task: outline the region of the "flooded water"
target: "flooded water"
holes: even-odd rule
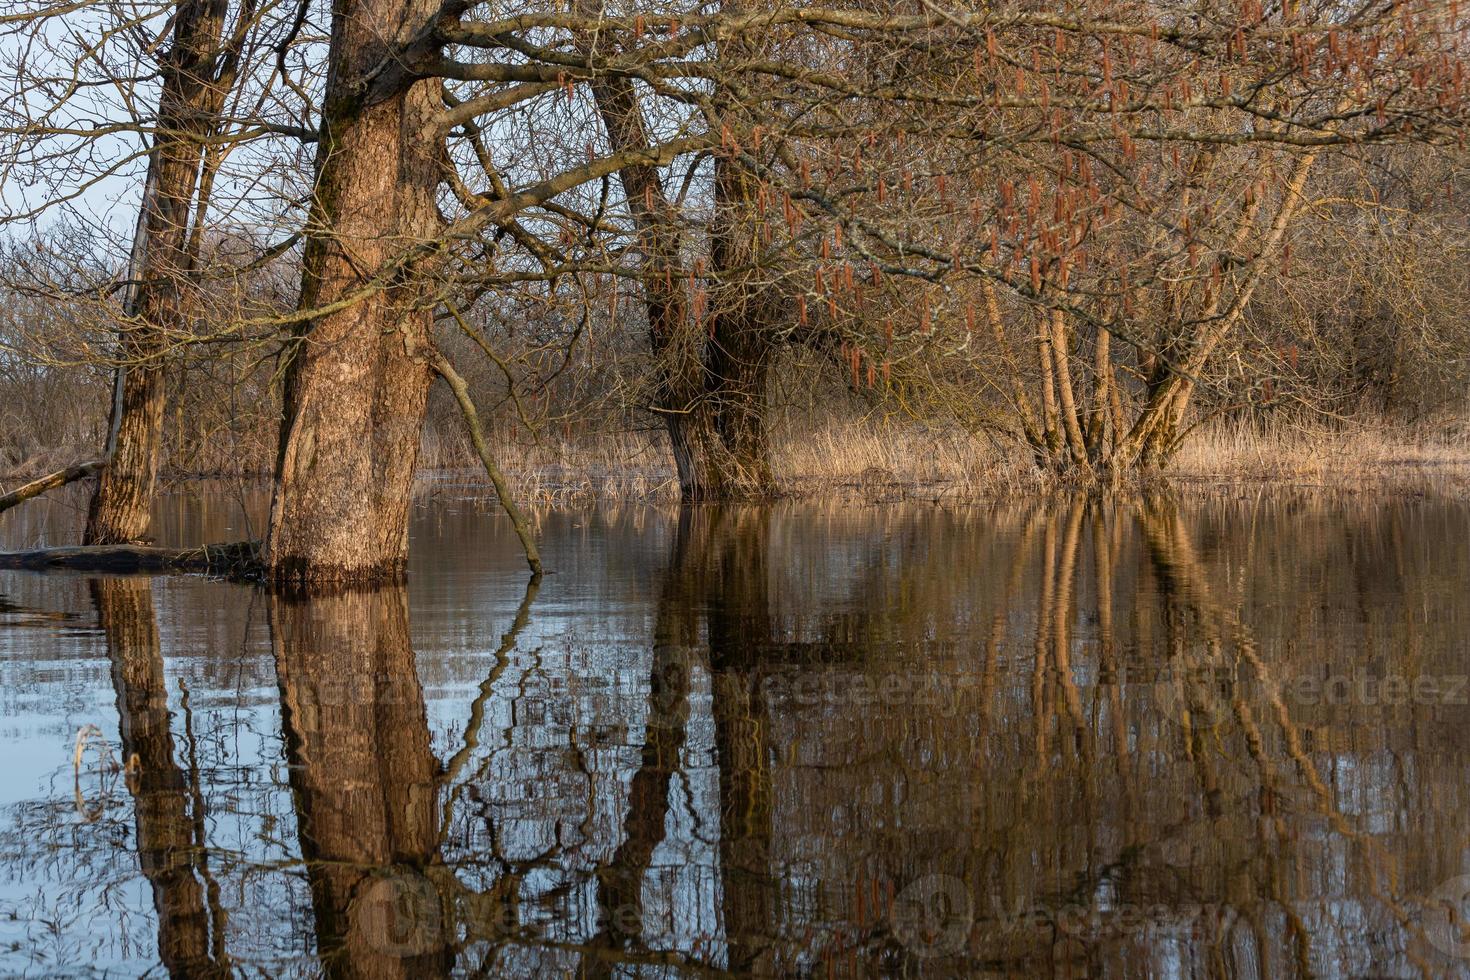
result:
[[[0,972],[19,975],[704,976],[1418,977],[1470,975],[1470,604],[1470,505],[1448,502],[1253,495],[1210,501],[1031,502],[983,507],[782,505],[768,508],[669,510],[629,507],[547,513],[540,524],[549,577],[530,590],[510,527],[480,505],[440,498],[418,510],[409,588],[297,602],[205,579],[0,574]],[[243,538],[251,525],[224,496],[164,501],[157,520],[164,543]],[[65,542],[78,515],[64,502],[11,512],[0,529],[5,547]]]

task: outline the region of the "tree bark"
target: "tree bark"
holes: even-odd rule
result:
[[[1078,470],[1086,472],[1089,468],[1086,447],[1079,419],[1070,367],[1070,340],[1063,313],[1059,310],[1052,310],[1050,316],[1050,326],[1052,337],[1051,352],[1055,367],[1055,378],[1058,391],[1058,399],[1066,440],[1073,466]]]
[[[60,487],[95,474],[104,466],[103,462],[99,460],[75,464],[32,481],[8,493],[0,495],[0,513],[12,508],[47,491]]]
[[[439,231],[434,196],[440,170],[433,130],[432,82],[417,82],[366,106],[359,96],[392,40],[403,41],[431,18],[439,6],[428,1],[343,0],[334,9],[328,80],[318,152],[316,196],[309,228],[300,310],[338,306],[306,323],[291,347],[282,443],[266,548],[267,574],[278,585],[310,586],[397,581],[405,573],[412,484],[431,373],[421,356],[432,323],[418,269],[399,269],[391,281],[374,281],[394,258],[431,239]]]
[[[721,436],[734,464],[724,496],[729,499],[768,496],[774,487],[766,427],[768,374],[775,351],[775,338],[786,309],[778,282],[762,278],[770,272],[762,266],[762,218],[758,212],[759,181],[741,155],[758,151],[753,147],[730,147],[716,155],[714,166],[714,211],[709,262],[715,284],[711,314],[708,382]],[[721,41],[717,58],[726,72],[759,56],[756,43],[741,36]],[[722,86],[718,91],[718,103],[729,115],[732,133],[754,132],[755,123],[738,94]],[[727,0],[721,6],[727,13],[743,12],[744,0]]]
[[[674,206],[666,195],[656,166],[635,163],[618,171],[639,234],[644,256],[644,297],[656,374],[653,408],[666,425],[683,500],[725,500],[768,495],[772,482],[764,424],[764,402],[771,347],[766,327],[772,297],[742,294],[741,285],[721,286],[711,311],[693,317],[683,283],[689,277],[680,256],[681,237]],[[754,256],[742,238],[754,230],[743,220],[729,221],[730,211],[753,208],[748,175],[724,161],[717,164],[716,198],[726,217],[718,218],[710,260],[715,274],[744,267]],[[636,90],[627,78],[604,77],[591,86],[614,151],[647,147],[649,140]]]
[[[156,136],[142,208],[140,263],[131,273],[138,284],[117,340],[121,394],[114,402],[110,454],[91,501],[83,541],[87,544],[114,544],[138,541],[147,533],[159,462],[164,406],[163,359],[169,347],[187,327],[189,301],[187,279],[192,263],[189,252],[189,219],[204,149],[223,100],[216,73],[228,0],[182,0],[176,11],[172,47],[164,65]]]
[[[1057,402],[1053,350],[1053,333],[1048,315],[1043,312],[1039,317],[1037,346],[1040,370],[1042,418],[1042,431],[1050,462],[1054,467],[1061,462],[1064,439]]]

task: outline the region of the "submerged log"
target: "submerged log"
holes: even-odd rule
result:
[[[101,459],[76,464],[42,477],[24,485],[9,493],[0,495],[0,513],[21,503],[52,489],[60,487],[95,474],[103,467],[104,463]]]
[[[64,570],[91,572],[126,573],[152,572],[165,573],[199,573],[239,579],[254,578],[259,574],[259,542],[236,542],[185,549],[174,549],[134,545],[108,545],[47,548],[15,552],[0,552],[0,569],[41,571]]]

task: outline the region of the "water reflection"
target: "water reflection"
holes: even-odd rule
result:
[[[133,801],[137,855],[141,872],[151,887],[157,918],[157,951],[160,962],[172,976],[227,976],[229,957],[223,946],[223,913],[218,904],[218,884],[210,874],[203,833],[205,822],[197,769],[186,771],[177,759],[151,587],[145,579],[101,578],[90,583],[97,619],[105,637],[117,702],[118,736],[126,784]],[[185,758],[195,755],[191,744]]]
[[[70,806],[72,726],[95,716],[74,578],[0,578],[0,673],[22,740],[65,748],[51,781],[6,779],[0,838],[18,857],[0,869],[0,900],[12,917],[0,965],[35,971],[46,955],[39,920],[62,921],[56,947],[103,965],[153,964],[178,977],[245,969],[355,976],[705,975],[1470,976],[1461,912],[1470,887],[1465,774],[1470,760],[1463,603],[1470,511],[1462,505],[1283,498],[1189,503],[1155,498],[1063,500],[979,509],[704,508],[583,512],[546,517],[547,580],[524,591],[512,536],[476,511],[439,508],[420,517],[412,588],[289,601],[222,585],[112,578],[87,581],[117,706],[111,737],[126,788],[83,811]],[[151,892],[151,947],[102,909],[133,884]],[[53,913],[56,905],[86,910],[92,931]],[[18,883],[45,866],[39,891]]]
[[[409,639],[407,594],[401,588],[374,592],[355,592],[303,601],[280,598],[271,601],[271,622],[290,784],[294,799],[300,848],[310,883],[318,954],[329,975],[354,977],[429,976],[444,972],[450,962],[430,874],[439,863],[438,763],[431,751],[424,701]]]

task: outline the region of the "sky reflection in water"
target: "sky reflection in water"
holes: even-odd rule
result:
[[[671,510],[632,506],[545,514],[542,551],[553,574],[529,591],[510,527],[475,503],[436,500],[417,513],[410,587],[297,602],[214,581],[0,573],[0,971],[384,976],[709,975],[1419,976],[1470,975],[1470,934],[1461,931],[1470,883],[1470,734],[1465,589],[1470,577],[1470,507],[1451,502],[1346,500],[1279,495],[1210,501],[1042,502],[986,507],[784,505],[768,508]],[[158,522],[165,544],[244,536],[239,508],[224,496],[162,501]],[[65,498],[10,515],[0,533],[7,548],[66,540],[77,510]]]

